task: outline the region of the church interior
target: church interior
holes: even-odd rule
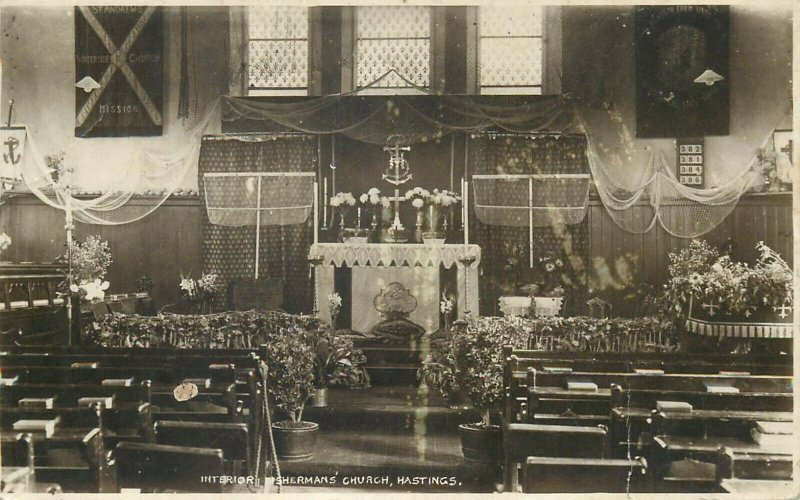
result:
[[[358,5],[218,4],[210,5],[0,5],[0,81],[0,492],[5,493],[472,493],[658,493],[796,495],[793,362],[795,223],[792,85],[794,5],[680,5],[402,4]]]

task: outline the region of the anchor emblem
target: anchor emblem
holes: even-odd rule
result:
[[[19,146],[19,140],[13,137],[9,137],[3,144],[8,147],[8,152],[3,154],[3,159],[5,163],[9,163],[13,165],[18,164],[21,158],[20,154],[15,155],[15,151]]]

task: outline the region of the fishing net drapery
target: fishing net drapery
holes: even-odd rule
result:
[[[451,132],[475,132],[488,129],[498,129],[516,133],[566,133],[573,130],[572,115],[560,96],[483,96],[425,95],[363,96],[344,94],[298,100],[294,99],[259,100],[250,98],[224,97],[221,116],[225,122],[252,121],[271,131],[294,131],[320,135],[341,134],[358,141],[376,144],[386,144],[388,137],[402,138],[403,144],[411,144],[433,140]]]
[[[283,226],[306,223],[313,210],[313,185],[316,175],[311,172],[273,172],[267,173],[243,172],[241,173],[206,173],[203,177],[207,211],[210,223],[217,225],[239,227],[258,224],[262,226],[273,225]]]
[[[651,154],[643,179],[636,187],[625,187],[614,179],[600,159],[590,140],[586,151],[597,192],[609,215],[619,227],[631,233],[644,233],[650,231],[658,223],[671,235],[681,238],[695,238],[708,233],[726,218],[736,206],[741,196],[758,182],[758,174],[751,164],[724,185],[707,189],[698,189],[681,185],[661,152]]]
[[[475,213],[481,222],[488,225],[523,227],[543,227],[559,224],[577,224],[583,220],[587,212],[588,202],[589,174],[542,174],[520,175],[476,175],[472,177]]]
[[[108,180],[107,186],[99,190],[101,194],[93,196],[86,195],[74,196],[64,180],[54,181],[52,168],[48,165],[30,131],[26,128],[28,153],[23,161],[22,176],[27,188],[45,204],[65,212],[69,210],[75,221],[89,224],[108,225],[120,225],[140,220],[157,209],[180,187],[192,168],[196,168],[199,159],[201,138],[208,127],[217,108],[217,101],[208,108],[203,119],[197,127],[179,137],[174,135],[158,149],[141,148],[136,151],[124,170]],[[64,162],[72,162],[72,158],[66,158]]]

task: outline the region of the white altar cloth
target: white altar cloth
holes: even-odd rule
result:
[[[481,248],[477,245],[449,244],[438,245],[381,243],[375,244],[329,243],[320,243],[310,246],[309,259],[318,263],[315,273],[315,284],[318,300],[319,318],[330,322],[330,316],[327,300],[328,295],[334,291],[334,267],[369,268],[412,267],[451,268],[456,265],[457,275],[457,316],[462,319],[468,309],[472,315],[477,315],[479,303],[478,286],[478,268],[481,256]],[[354,308],[374,308],[371,302],[367,304],[354,304]],[[437,290],[434,309],[438,311],[438,299],[440,295]],[[417,297],[418,301],[422,299],[430,301],[430,297]],[[431,304],[427,304],[422,309],[430,309]]]

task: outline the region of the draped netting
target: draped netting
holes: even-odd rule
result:
[[[258,224],[262,226],[272,225],[285,226],[305,223],[313,209],[313,185],[316,175],[312,172],[253,173],[207,173],[203,175],[206,205],[209,220],[212,224],[235,227],[250,226]]]
[[[153,212],[180,187],[190,171],[198,165],[201,138],[208,126],[217,106],[215,102],[207,111],[203,120],[183,137],[175,138],[169,144],[159,149],[138,149],[122,172],[110,179],[106,187],[100,190],[100,194],[93,197],[71,195],[70,174],[56,176],[43,157],[32,134],[26,127],[27,136],[26,147],[30,149],[23,162],[22,177],[29,190],[44,203],[57,209],[72,213],[74,220],[83,223],[105,225],[119,225],[137,221]],[[98,165],[102,165],[102,159],[98,157]]]
[[[699,189],[681,185],[661,152],[651,153],[641,181],[635,187],[625,187],[612,176],[598,155],[594,145],[589,138],[587,148],[587,154],[591,171],[598,194],[611,218],[623,229],[632,233],[644,233],[654,228],[657,222],[671,235],[681,238],[692,238],[701,236],[709,232],[726,218],[735,207],[742,195],[758,182],[759,176],[755,168],[757,156],[741,172],[722,185],[707,189]],[[637,209],[630,210],[635,204]]]
[[[560,96],[503,96],[502,101],[495,96],[416,95],[374,96],[363,96],[344,94],[300,100],[267,101],[230,97],[224,97],[222,108],[223,122],[256,121],[260,130],[280,132],[288,130],[320,135],[341,134],[358,141],[374,144],[387,144],[387,137],[407,145],[434,140],[453,132],[467,133],[489,129],[499,129],[516,133],[567,133],[573,129],[573,117]]]
[[[559,224],[573,225],[579,223],[585,218],[588,207],[588,197],[590,178],[589,174],[543,174],[521,175],[481,175],[477,174],[472,177],[474,193],[474,209],[477,217],[482,223],[495,226],[529,227],[547,227]]]

